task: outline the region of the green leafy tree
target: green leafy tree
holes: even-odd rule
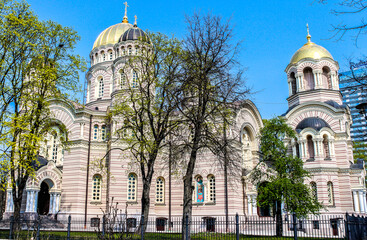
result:
[[[359,159],[363,159],[366,163],[367,159],[367,143],[356,141],[354,141],[353,144],[353,156],[355,161]]]
[[[285,143],[292,139],[296,139],[296,132],[286,123],[284,118],[279,117],[268,120],[264,120],[264,126],[260,131],[260,151],[262,155],[262,160],[253,171],[252,176],[254,183],[258,185],[258,192],[257,203],[259,207],[269,207],[275,209],[276,220],[277,224],[276,232],[277,236],[282,236],[283,232],[282,215],[282,210],[281,206],[284,202],[284,210],[289,213],[294,214],[298,217],[305,217],[309,214],[317,214],[322,207],[316,198],[312,193],[311,189],[303,182],[311,176],[303,167],[303,161],[298,157],[288,153],[288,147]]]
[[[133,75],[127,74],[121,79],[120,84],[121,88],[112,109],[112,115],[122,124],[118,125],[118,140],[123,143],[123,148],[117,148],[123,151],[139,165],[141,177],[143,184],[141,203],[141,213],[144,217],[144,223],[145,231],[147,224],[149,214],[150,200],[150,189],[156,161],[158,157],[164,154],[163,150],[165,147],[169,136],[174,129],[179,126],[180,120],[176,115],[177,106],[178,102],[174,101],[174,97],[179,94],[180,88],[178,87],[181,76],[181,62],[182,56],[181,42],[174,38],[170,38],[160,33],[149,33],[149,38],[140,39],[139,54],[130,58],[124,67],[124,73],[130,73],[134,71]]]
[[[85,70],[85,62],[78,56],[73,54],[72,52],[79,37],[74,30],[51,21],[40,21],[25,2],[7,1],[2,1],[0,5],[0,93],[2,110],[0,117],[1,122],[0,143],[2,150],[0,158],[8,163],[3,171],[8,175],[8,183],[11,188],[14,205],[14,219],[19,220],[23,192],[26,185],[27,180],[35,175],[35,169],[38,164],[38,154],[43,137],[53,127],[52,116],[49,107],[51,99],[66,99],[69,93],[73,93],[78,90],[79,70]]]

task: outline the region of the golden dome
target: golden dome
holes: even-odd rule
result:
[[[333,59],[332,55],[324,48],[312,42],[311,41],[311,37],[308,31],[307,39],[307,43],[305,44],[298,50],[296,52],[291,59],[290,64],[293,64],[298,62],[303,59],[308,58],[316,59],[327,58]],[[307,26],[307,32],[308,30],[308,24]]]
[[[128,29],[132,27],[132,25],[131,24],[126,22],[122,22],[109,27],[110,28],[108,28],[101,32],[95,41],[93,47],[93,49],[104,45],[111,44],[116,44],[123,33]]]

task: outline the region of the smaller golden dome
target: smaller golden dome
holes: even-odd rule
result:
[[[93,47],[93,49],[104,45],[111,44],[116,44],[123,33],[128,29],[132,27],[133,27],[132,24],[124,22],[122,22],[109,27],[110,28],[108,28],[101,32],[95,41]]]
[[[324,48],[312,42],[311,41],[311,37],[308,31],[307,39],[307,43],[305,44],[298,50],[296,52],[291,59],[290,64],[293,64],[298,62],[303,59],[310,58],[314,59],[329,58],[333,60],[333,58],[331,54]],[[308,24],[307,26],[307,32],[308,30]]]

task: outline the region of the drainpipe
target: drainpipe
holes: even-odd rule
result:
[[[91,113],[90,117],[89,132],[88,148],[87,165],[86,183],[86,187],[85,202],[85,215],[84,224],[84,228],[86,228],[87,218],[87,211],[88,199],[89,179],[90,155],[91,141],[92,123],[92,119],[93,115]]]

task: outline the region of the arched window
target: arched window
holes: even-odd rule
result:
[[[140,51],[139,47],[137,47],[135,48],[136,54],[137,55],[139,55],[139,51]]]
[[[101,130],[101,137],[102,141],[105,141],[106,139],[106,126],[104,125],[102,125]]]
[[[116,58],[120,56],[119,49],[118,47],[116,50]]]
[[[316,182],[311,182],[310,184],[313,197],[317,200],[318,200],[317,186]]]
[[[327,184],[328,201],[328,203],[329,206],[334,206],[334,196],[333,187],[333,183],[329,181]]]
[[[95,57],[91,56],[91,64],[94,64],[94,58]]]
[[[323,137],[323,145],[324,155],[325,159],[330,159],[329,141],[328,136],[325,134]]]
[[[296,79],[295,74],[293,71],[290,75],[291,82],[292,92],[291,94],[294,95],[292,94],[296,94],[297,90]]]
[[[331,86],[331,82],[330,69],[326,66],[322,68],[322,75],[321,80],[322,78],[322,83],[321,83],[323,88],[327,89],[331,89],[332,88]]]
[[[308,135],[307,138],[307,147],[308,151],[309,159],[313,159],[315,155],[314,152],[314,148],[313,139],[311,135]]]
[[[102,61],[106,61],[106,55],[103,51],[102,54]]]
[[[52,160],[56,162],[58,157],[58,151],[57,140],[57,136],[55,133],[53,136],[52,154]]]
[[[304,78],[305,82],[306,90],[311,90],[315,88],[315,84],[313,72],[311,68],[310,67],[306,67],[303,71],[304,75]]]
[[[98,125],[94,125],[93,139],[96,140],[98,140]]]
[[[98,63],[98,53],[96,53],[95,56],[95,63]]]
[[[130,45],[128,48],[128,54],[129,56],[132,55],[132,47]]]
[[[104,93],[104,84],[103,79],[102,77],[99,81],[99,98],[102,98]]]
[[[112,60],[113,58],[113,52],[111,50],[107,53],[109,53],[109,60]]]
[[[128,176],[128,185],[127,200],[130,201],[136,201],[137,183],[137,178],[136,174],[132,173],[131,172]]]
[[[196,202],[201,203],[205,202],[204,201],[204,188],[203,179],[200,175],[198,176],[197,176],[195,180],[196,180]]]
[[[125,74],[121,69],[120,74],[120,87],[126,85],[126,75]]]
[[[95,175],[93,178],[93,185],[92,194],[93,192],[92,199],[94,201],[101,201],[101,176],[99,175]]]
[[[301,157],[300,154],[300,146],[298,142],[297,141],[295,145],[296,151],[296,155],[299,159]]]
[[[122,56],[126,55],[126,50],[123,46],[122,49]]]
[[[209,175],[211,176],[208,176],[208,185],[209,183],[208,189],[209,187],[208,196],[208,200],[211,202],[215,202],[216,200],[216,196],[215,181],[215,177],[213,175]]]
[[[137,87],[138,83],[138,73],[135,71],[133,71],[132,83],[132,87],[135,88]]]
[[[165,182],[163,177],[159,177],[158,179],[157,177],[156,186],[156,203],[164,203],[164,196],[165,192],[164,190],[165,186]]]

